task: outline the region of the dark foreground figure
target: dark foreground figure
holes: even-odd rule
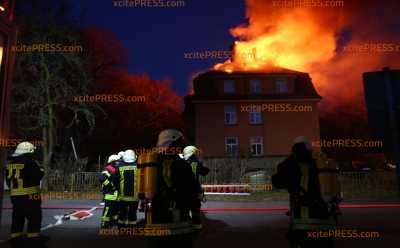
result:
[[[290,195],[290,210],[288,214],[290,217],[290,225],[288,235],[289,242],[292,248],[306,248],[315,247],[328,248],[333,247],[333,240],[330,238],[319,238],[311,237],[307,234],[312,231],[331,230],[335,228],[336,222],[333,215],[330,213],[328,205],[323,199],[320,188],[320,184],[318,176],[318,169],[312,155],[311,149],[303,142],[298,142],[293,145],[292,149],[292,153],[286,160],[279,164],[277,174],[273,176],[272,181],[274,186],[281,189],[287,189]]]

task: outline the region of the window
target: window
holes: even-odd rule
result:
[[[257,79],[254,79],[250,81],[250,93],[253,94],[257,94],[261,93],[261,81]]]
[[[262,122],[262,117],[261,110],[257,111],[255,110],[253,110],[249,112],[249,123],[252,124],[261,124]]]
[[[224,83],[224,93],[234,93],[235,89],[235,81],[233,80],[225,80]]]
[[[250,138],[251,155],[254,156],[262,156],[263,154],[263,138],[261,137],[254,137]]]
[[[280,79],[276,81],[276,89],[277,93],[288,93],[288,89],[286,80],[282,79]]]
[[[232,105],[229,105],[224,107],[225,117],[225,124],[232,125],[237,123],[237,120],[236,107]]]
[[[226,137],[225,140],[225,151],[227,155],[236,155],[238,150],[238,138],[236,137]]]

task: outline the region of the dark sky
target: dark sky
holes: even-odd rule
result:
[[[87,9],[85,25],[96,26],[100,27],[115,34],[115,35],[129,52],[129,73],[146,73],[153,79],[171,79],[174,89],[181,95],[187,94],[191,74],[202,71],[223,60],[211,59],[202,60],[184,59],[184,52],[212,50],[228,50],[234,40],[228,30],[240,24],[246,23],[244,0],[185,0],[185,7],[177,8],[148,8],[131,7],[121,8],[113,6],[113,0],[79,0],[80,8]]]

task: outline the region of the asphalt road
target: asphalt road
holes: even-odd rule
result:
[[[204,220],[205,228],[202,233],[193,239],[193,247],[220,248],[227,247],[231,248],[258,247],[289,247],[285,237],[288,226],[288,218],[285,214],[283,208],[287,206],[287,202],[208,202],[203,205],[204,211]],[[379,232],[380,238],[349,238],[335,239],[336,247],[350,248],[357,247],[369,248],[382,246],[386,248],[399,247],[400,241],[400,208],[343,208],[343,215],[340,219],[339,228],[350,230]],[[101,209],[93,211],[93,216],[84,220],[68,221],[61,225],[46,230],[42,233],[52,238],[48,243],[48,248],[62,248],[67,247],[81,248],[94,247],[98,248],[121,247],[150,247],[154,242],[144,238],[106,236],[98,234],[100,221]],[[94,206],[101,207],[98,201],[72,200],[68,201],[53,201],[42,204],[45,208],[42,227],[56,222],[54,215],[61,215],[75,211],[73,208],[89,209]],[[0,232],[0,240],[6,240],[10,228],[11,214],[10,205],[6,202],[3,214],[3,219]],[[9,248],[7,242],[1,242],[0,247]],[[166,240],[161,240],[161,246],[166,248]]]

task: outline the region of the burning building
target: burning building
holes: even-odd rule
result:
[[[205,157],[249,157],[280,158],[289,154],[294,139],[298,136],[305,136],[311,140],[319,140],[319,119],[318,104],[321,98],[316,91],[309,74],[276,67],[265,71],[236,71],[232,73],[214,70],[201,74],[194,79],[194,93],[185,98],[185,107],[184,116],[189,128],[191,138],[202,151]]]

